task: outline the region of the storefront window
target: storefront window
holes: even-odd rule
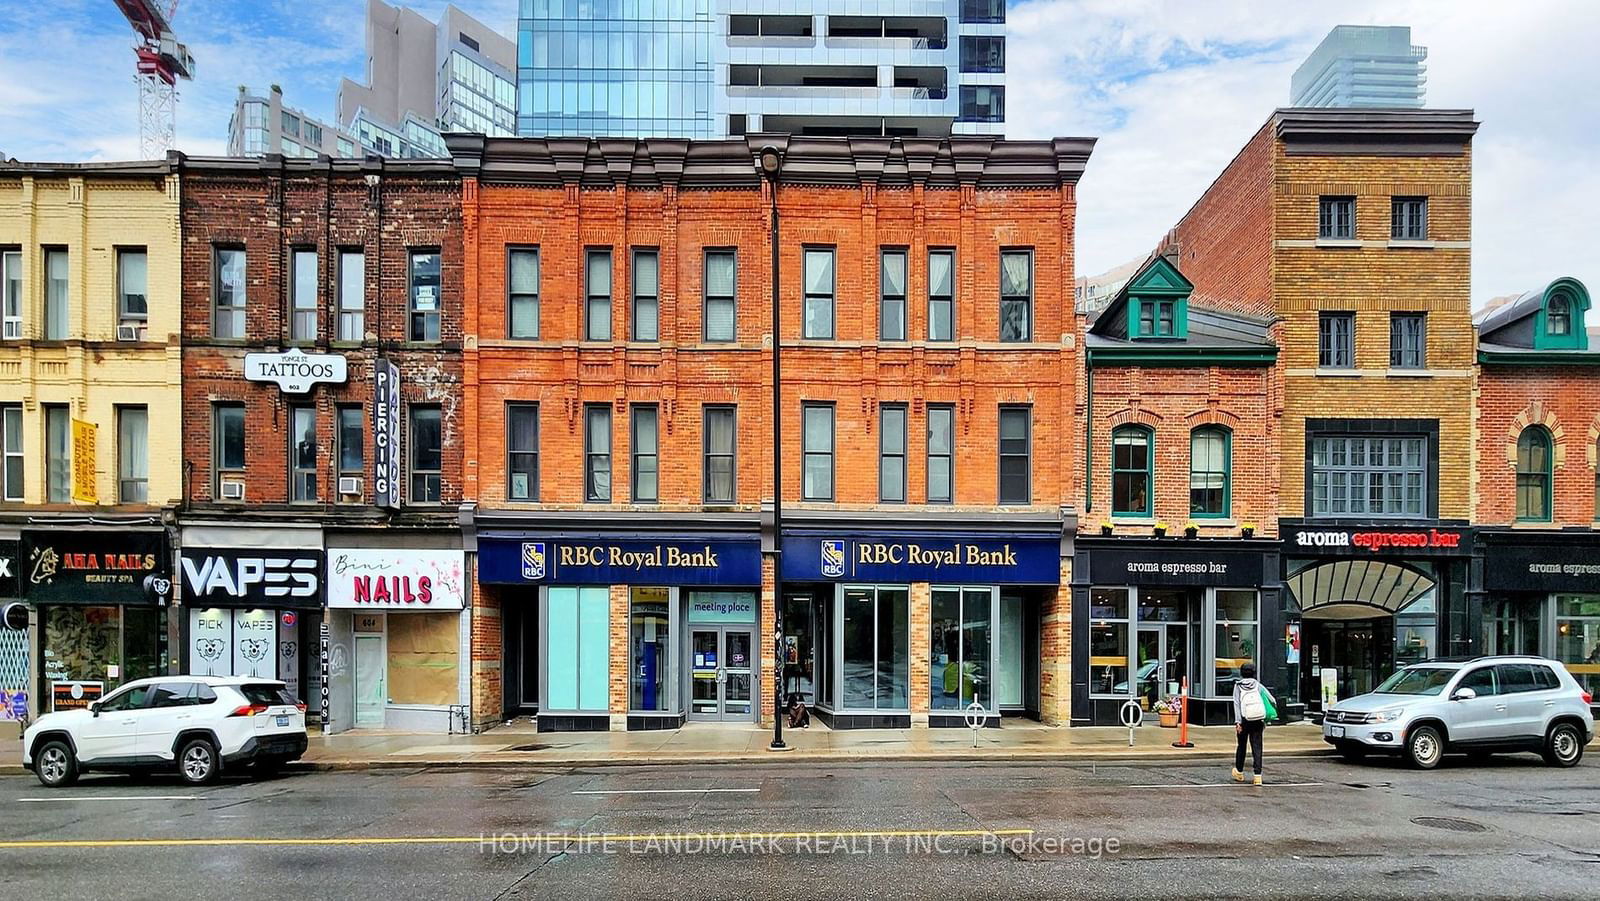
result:
[[[1258,663],[1258,604],[1256,591],[1240,589],[1219,589],[1215,591],[1216,615],[1214,656],[1210,672],[1211,677],[1208,689],[1210,697],[1231,696],[1241,668],[1245,663]]]
[[[545,711],[577,711],[605,713],[608,709],[609,649],[609,590],[603,587],[550,587],[548,591],[545,634],[547,652],[543,656],[547,662]]]
[[[631,664],[630,673],[630,709],[637,711],[670,711],[675,709],[675,684],[669,674],[673,671],[669,607],[670,589],[663,587],[631,588],[630,631]]]
[[[1547,596],[1541,596],[1536,599],[1521,601],[1508,598],[1487,602],[1484,618],[1484,653],[1492,655],[1539,655],[1542,609]]]
[[[1587,692],[1600,693],[1600,595],[1559,595],[1556,600],[1556,656]]]
[[[908,708],[909,660],[908,593],[906,588],[845,588],[843,603],[842,701],[845,709],[903,710]]]
[[[1090,637],[1091,693],[1128,695],[1128,665],[1129,653],[1128,630],[1128,589],[1093,589],[1091,593],[1090,607],[1091,625]]]
[[[107,692],[126,681],[157,675],[165,670],[162,641],[165,634],[164,613],[160,608],[103,606],[53,606],[48,608],[44,620],[43,652],[45,677],[50,681],[102,681]]]
[[[931,598],[931,706],[933,710],[963,711],[975,699],[991,710],[996,708],[992,682],[992,626],[994,610],[994,591],[989,588],[933,588]]]
[[[996,699],[999,705],[1009,707],[1020,707],[1024,705],[1024,681],[1025,677],[1024,656],[1024,600],[1019,594],[1003,594],[1000,598],[1000,626],[998,638],[1000,652],[996,676]]]
[[[1436,654],[1437,618],[1434,591],[1428,590],[1398,612],[1395,618],[1395,665],[1400,667],[1430,659]]]

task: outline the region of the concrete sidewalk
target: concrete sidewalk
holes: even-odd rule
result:
[[[874,760],[973,760],[1171,759],[1231,757],[1235,746],[1234,731],[1227,727],[1190,728],[1191,749],[1172,748],[1178,730],[1147,726],[1136,730],[1133,748],[1128,745],[1128,729],[1109,727],[1050,728],[1034,723],[1009,724],[1002,728],[981,730],[975,747],[970,729],[830,730],[818,724],[803,730],[784,729],[785,742],[793,749],[782,753],[768,751],[772,731],[750,725],[690,724],[677,730],[589,733],[538,732],[522,722],[471,736],[446,736],[410,733],[352,732],[327,737],[313,736],[304,764],[329,769],[430,765],[473,766],[635,765],[683,763],[779,763],[803,760],[850,763]],[[1270,728],[1267,741],[1268,754],[1301,756],[1330,752],[1318,726],[1302,723]]]
[[[429,766],[462,767],[648,765],[682,763],[782,763],[802,760],[837,763],[856,763],[875,760],[920,761],[1118,760],[1207,758],[1213,760],[1233,755],[1235,732],[1229,727],[1191,727],[1192,750],[1172,748],[1179,730],[1146,725],[1136,730],[1132,748],[1126,727],[1053,728],[1030,722],[1009,722],[1002,728],[981,730],[975,748],[971,729],[830,730],[816,721],[810,729],[784,731],[790,752],[769,752],[772,729],[746,725],[692,723],[676,730],[624,732],[538,732],[524,720],[471,736],[357,730],[330,736],[313,735],[300,767],[331,770]],[[1268,756],[1303,756],[1331,752],[1316,725],[1301,723],[1269,727],[1266,744]],[[0,742],[0,773],[20,774],[20,741]]]

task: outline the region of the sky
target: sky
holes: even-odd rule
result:
[[[1257,0],[1012,0],[1008,14],[1007,137],[1095,136],[1100,139],[1080,187],[1077,241],[1079,274],[1094,274],[1148,253],[1276,108],[1287,103],[1290,74],[1336,24],[1410,24],[1413,42],[1429,47],[1427,106],[1474,109],[1482,125],[1474,142],[1473,284],[1474,305],[1571,275],[1600,291],[1600,92],[1592,69],[1593,35],[1600,32],[1600,2],[1581,0],[1355,0],[1309,3]],[[132,159],[138,154],[137,100],[129,30],[112,0],[0,0],[0,154],[22,160],[53,161]],[[182,0],[174,25],[197,59],[197,79],[181,85],[177,146],[192,154],[221,154],[238,85],[259,92],[280,83],[288,104],[330,120],[340,76],[361,76],[364,0]],[[517,0],[458,0],[457,5],[514,40]],[[444,0],[409,4],[434,19]]]

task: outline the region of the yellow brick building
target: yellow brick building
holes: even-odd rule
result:
[[[1370,690],[1397,665],[1435,655],[1472,653],[1482,614],[1477,591],[1470,589],[1475,341],[1470,308],[1472,139],[1478,126],[1470,110],[1282,109],[1274,113],[1169,235],[1163,250],[1179,255],[1181,270],[1195,285],[1190,303],[1268,318],[1279,353],[1263,408],[1276,435],[1277,460],[1234,460],[1234,470],[1255,466],[1275,471],[1279,487],[1276,533],[1281,539],[1281,570],[1263,577],[1258,660],[1264,680],[1289,699],[1317,710],[1329,695],[1343,698]]]
[[[180,302],[179,179],[163,162],[57,165],[0,164],[0,296],[4,302],[4,340],[0,342],[0,408],[4,409],[5,448],[13,462],[2,487],[0,510],[26,508],[31,512],[144,511],[174,504],[181,496]],[[93,426],[92,501],[87,500],[87,447],[81,426],[74,444],[72,419]],[[65,460],[61,460],[61,421],[66,420]],[[83,456],[73,485],[74,450]]]

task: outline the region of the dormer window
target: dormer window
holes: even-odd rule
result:
[[[1565,294],[1554,294],[1548,301],[1546,313],[1546,325],[1548,334],[1552,336],[1568,336],[1571,332],[1571,325],[1570,304]]]
[[[1146,337],[1173,337],[1175,326],[1175,302],[1171,300],[1146,300],[1140,300],[1140,317],[1139,335]]]

